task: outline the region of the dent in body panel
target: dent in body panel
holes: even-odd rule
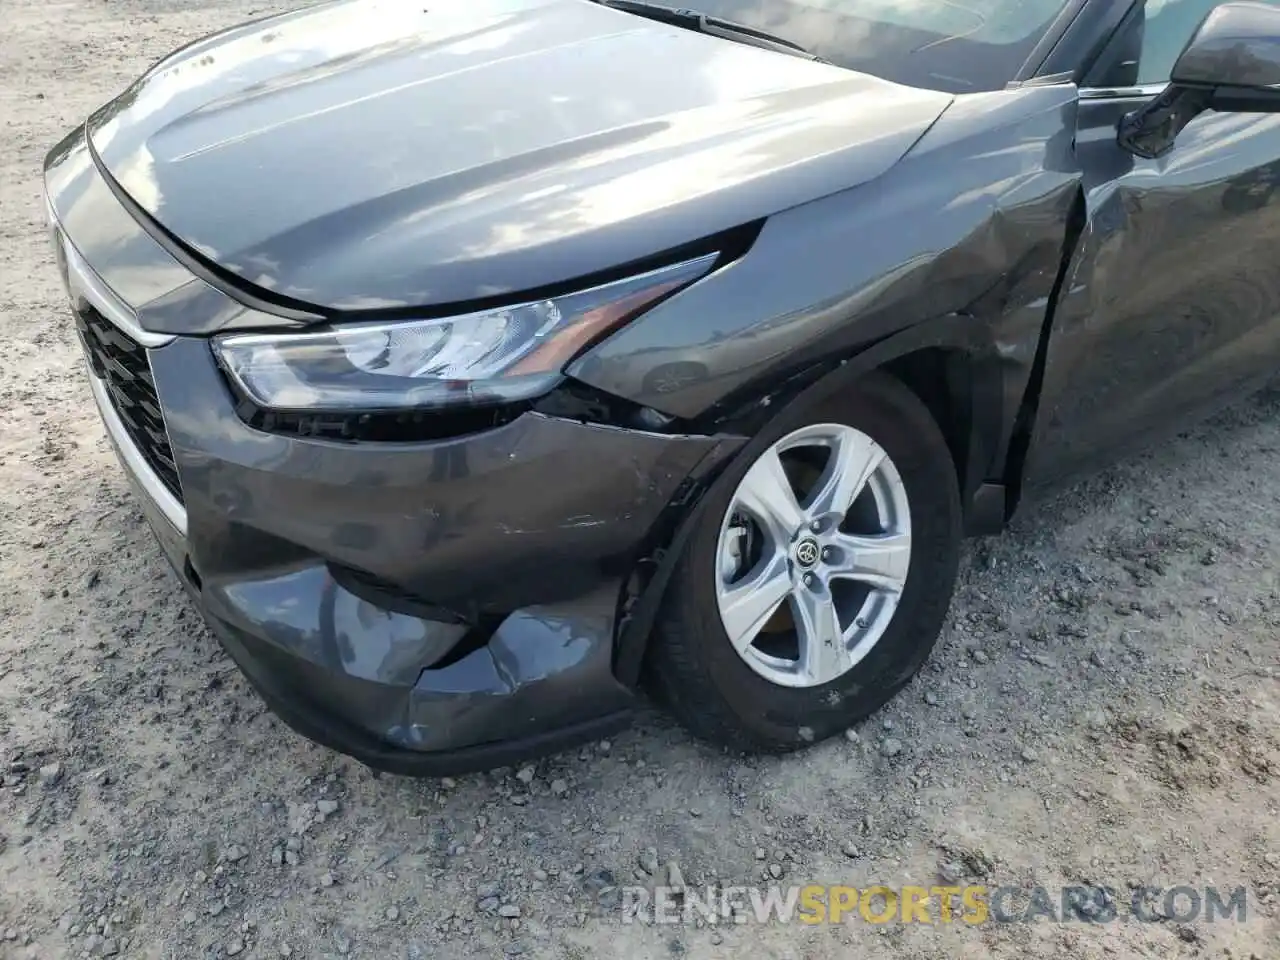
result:
[[[999,385],[985,469],[998,471],[1028,381],[1062,259],[1066,226],[1081,178],[1072,151],[1076,104],[1074,85],[1026,89],[960,98],[895,168],[874,181],[779,213],[767,220],[755,245],[742,259],[685,290],[603,342],[569,368],[570,374],[596,387],[675,416],[698,419],[760,394],[789,374],[854,354],[937,318],[954,316],[975,359]],[[658,391],[659,371],[677,364],[698,373],[677,389]]]
[[[616,605],[615,585],[608,585],[567,605],[537,605],[516,611],[504,620],[485,646],[442,670],[425,669],[411,692],[404,726],[389,729],[384,736],[393,744],[416,750],[431,749],[447,727],[448,738],[464,743],[495,739],[495,729],[510,737],[524,736],[530,728],[554,728],[631,706],[633,695],[614,678],[612,671],[613,623]]]
[[[259,571],[257,577],[231,579],[214,575],[202,578],[202,599],[210,612],[255,637],[266,637],[291,654],[335,672],[363,680],[392,685],[413,684],[423,669],[447,654],[468,630],[464,624],[438,622],[385,609],[347,591],[336,581],[323,564],[313,564],[289,571]]]
[[[552,730],[628,710],[634,695],[613,677],[611,662],[617,584],[605,583],[574,601],[521,608],[506,616],[485,642],[455,658],[435,662],[463,639],[468,627],[393,615],[369,607],[346,593],[320,567],[311,567],[274,577],[225,585],[205,583],[199,597],[216,630],[248,673],[309,715],[329,714],[368,737],[399,749],[428,753],[529,736],[530,730]],[[343,629],[341,609],[361,620]]]
[[[1028,466],[1029,485],[1048,486],[1111,460],[1129,446],[1145,444],[1259,386],[1280,365],[1280,264],[1272,253],[1280,239],[1275,192],[1280,180],[1280,118],[1255,114],[1202,114],[1183,130],[1171,152],[1157,160],[1139,160],[1116,146],[1114,131],[1119,115],[1139,105],[1133,101],[1083,103],[1078,137],[1088,221],[1066,277],[1048,353],[1042,403]]]

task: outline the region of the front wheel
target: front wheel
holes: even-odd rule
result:
[[[957,568],[961,520],[955,468],[945,441],[925,406],[906,387],[885,374],[872,374],[840,397],[781,415],[753,440],[707,494],[709,499],[672,580],[649,661],[651,678],[663,699],[693,733],[739,750],[790,750],[833,735],[877,709],[912,678],[932,650],[949,604]]]

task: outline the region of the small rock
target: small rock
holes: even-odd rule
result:
[[[1038,759],[1038,755],[1034,749],[1028,747],[1023,749],[1020,756],[1023,761],[1027,763],[1035,763]]]
[[[244,950],[245,946],[244,941],[237,938],[230,941],[226,946],[225,951],[228,956],[237,956]]]
[[[244,859],[248,856],[248,850],[242,846],[232,845],[226,849],[224,856],[226,860],[231,863],[236,863]]]
[[[966,871],[964,865],[956,860],[940,864],[938,872],[941,879],[948,884],[953,885],[958,884],[960,880],[964,878]]]
[[[443,789],[450,790],[456,788],[457,782],[454,778],[448,777],[443,777],[440,781],[440,785]]]
[[[338,801],[331,799],[320,799],[316,805],[316,809],[321,816],[327,817],[336,813],[340,809],[340,805]]]
[[[774,879],[780,879],[784,873],[783,867],[777,863],[770,863],[767,869],[769,876]]]
[[[932,691],[926,691],[923,698],[926,704],[933,706],[937,706],[939,703],[939,699],[936,693]]]
[[[558,796],[563,796],[567,794],[569,789],[567,782],[562,779],[554,779],[550,785],[550,790],[553,795]]]
[[[972,659],[980,665],[988,663],[990,658],[986,652],[979,648],[972,648],[969,652]]]
[[[478,900],[486,899],[498,896],[500,888],[499,884],[495,882],[485,882],[478,885],[476,891],[476,895]]]
[[[40,767],[39,772],[39,779],[47,786],[52,786],[61,781],[64,771],[60,763],[55,762]]]
[[[335,880],[331,872],[325,872],[320,879],[321,886],[326,888],[334,886]]]
[[[860,851],[851,841],[845,841],[841,847],[841,852],[847,857],[851,858],[856,858],[860,856]]]
[[[195,924],[198,918],[196,913],[193,911],[185,911],[181,918],[183,924],[189,926]]]
[[[535,768],[531,765],[526,765],[519,770],[516,776],[518,780],[526,785],[531,784],[535,777]]]
[[[510,919],[520,918],[521,914],[520,907],[514,904],[508,903],[500,906],[498,910],[499,916]]]
[[[901,742],[898,738],[889,737],[882,742],[880,750],[882,755],[886,757],[894,757],[901,753],[903,746]]]
[[[393,905],[388,908],[385,913],[385,916],[388,921],[395,922],[399,920],[400,914],[399,908]]]
[[[850,743],[856,744],[860,742],[860,736],[857,730],[851,727],[845,730],[845,739]]]
[[[284,958],[289,958],[293,956],[293,948],[287,943],[281,943],[279,947],[279,955]]]

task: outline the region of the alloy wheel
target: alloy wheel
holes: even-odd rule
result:
[[[735,651],[756,673],[777,685],[809,688],[829,683],[848,672],[872,650],[892,620],[907,579],[911,556],[911,517],[906,488],[886,451],[865,433],[844,424],[823,423],[806,426],[781,438],[759,456],[739,483],[722,521],[716,556],[716,597],[723,627]]]

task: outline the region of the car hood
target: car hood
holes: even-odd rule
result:
[[[580,0],[440,0],[427,4],[346,0],[238,27],[177,51],[90,119],[87,132],[100,164],[147,214],[183,243],[221,268],[278,296],[338,311],[458,303],[564,282],[636,260],[876,177],[894,164],[950,103],[949,95],[907,88],[854,72],[657,23]]]

